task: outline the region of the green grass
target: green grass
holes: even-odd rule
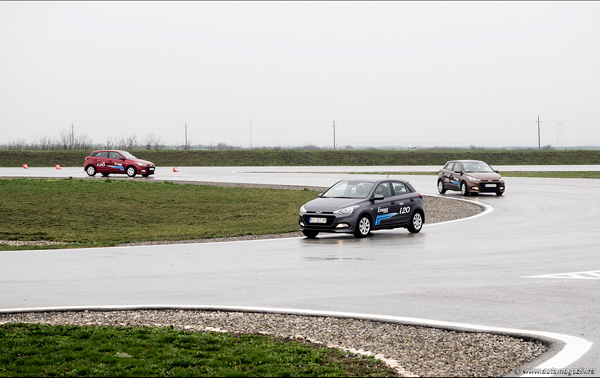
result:
[[[408,151],[386,150],[318,150],[314,151],[304,150],[283,150],[279,149],[267,150],[252,150],[131,150],[132,153],[140,158],[152,161],[159,167],[164,166],[321,166],[387,166],[428,165],[443,166],[447,161],[457,159],[468,159],[483,160],[492,165],[545,165],[576,164],[581,165],[600,164],[600,150],[463,150],[426,150]],[[58,164],[64,167],[83,167],[84,159],[92,150],[78,151],[20,151],[0,150],[0,167],[22,167],[23,163],[33,167],[53,167]]]
[[[300,205],[316,197],[317,192],[311,191],[210,186],[189,184],[157,183],[107,179],[103,180],[55,179],[1,179],[0,187],[0,240],[32,241],[37,240],[68,243],[67,245],[37,247],[29,246],[17,247],[0,244],[0,250],[20,249],[111,246],[123,243],[146,241],[168,241],[281,233],[298,231],[297,221]]]
[[[48,377],[52,376],[67,377],[145,377],[149,376],[166,377],[293,377],[393,376],[395,372],[371,357],[358,357],[335,349],[325,348],[295,341],[279,340],[263,335],[240,335],[181,331],[168,328],[119,327],[24,324],[2,324],[0,328],[0,377]]]

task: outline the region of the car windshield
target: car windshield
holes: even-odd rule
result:
[[[494,172],[492,168],[487,164],[483,162],[467,162],[469,163],[464,163],[464,171],[468,173],[492,173]]]
[[[133,160],[139,159],[137,157],[128,152],[124,151],[122,151],[123,156],[128,159]]]
[[[322,197],[327,198],[366,198],[370,192],[375,183],[370,182],[355,180],[357,181],[342,181],[337,183],[332,187],[324,193]]]

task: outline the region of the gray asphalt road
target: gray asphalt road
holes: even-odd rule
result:
[[[367,239],[336,235],[311,240],[300,238],[259,241],[107,248],[97,249],[0,253],[0,305],[1,309],[58,306],[162,304],[270,307],[364,313],[560,333],[579,337],[594,342],[592,349],[569,367],[595,368],[600,375],[600,333],[598,304],[600,300],[600,180],[508,178],[505,196],[483,195],[468,198],[492,206],[494,211],[486,215],[456,222],[427,226],[417,235],[401,230],[377,232]],[[264,168],[180,168],[180,172],[158,171],[155,179],[174,179],[204,181],[228,181],[319,186],[327,186],[348,175],[335,173],[306,173]],[[434,176],[402,176],[409,179],[423,194],[436,194]],[[86,177],[82,169],[53,170],[38,167],[39,175]],[[14,169],[0,169],[0,176],[11,176]],[[462,198],[458,192],[448,192],[445,197]],[[26,172],[35,176],[34,168]]]

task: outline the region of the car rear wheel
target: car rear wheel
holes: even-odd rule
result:
[[[496,192],[497,197],[498,196],[502,196],[503,194],[503,192]]]
[[[134,177],[136,174],[137,173],[135,167],[131,166],[129,166],[126,171],[127,175],[130,177]]]
[[[463,196],[468,196],[469,194],[468,188],[466,182],[462,182],[461,185],[461,192]]]
[[[302,230],[302,232],[307,238],[311,239],[316,238],[316,237],[319,233],[319,231],[307,230]]]
[[[441,194],[445,194],[446,190],[444,187],[443,182],[441,179],[439,181],[438,179],[437,189],[438,187],[438,192]]]
[[[424,222],[423,215],[420,211],[415,211],[415,212],[412,217],[409,225],[407,228],[409,232],[414,233],[419,233],[422,228]]]
[[[355,237],[359,238],[363,238],[369,235],[369,234],[371,230],[371,222],[370,218],[366,215],[362,215],[359,220],[357,226],[357,227],[354,233]]]
[[[101,173],[103,177],[108,177],[109,175],[109,173]]]
[[[95,166],[91,165],[89,165],[86,169],[86,173],[90,176],[95,176],[96,172],[96,170]]]

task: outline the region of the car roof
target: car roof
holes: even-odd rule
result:
[[[104,149],[99,149],[101,150],[92,151],[95,152],[117,152],[122,153],[127,151],[120,150]]]
[[[395,178],[381,178],[361,177],[358,177],[354,178],[348,178],[340,180],[340,182],[347,181],[362,181],[376,183],[390,181],[397,181],[405,183],[408,183],[408,181],[403,179]]]
[[[463,163],[472,162],[485,162],[481,160],[451,160],[446,163],[453,162],[459,162]]]

